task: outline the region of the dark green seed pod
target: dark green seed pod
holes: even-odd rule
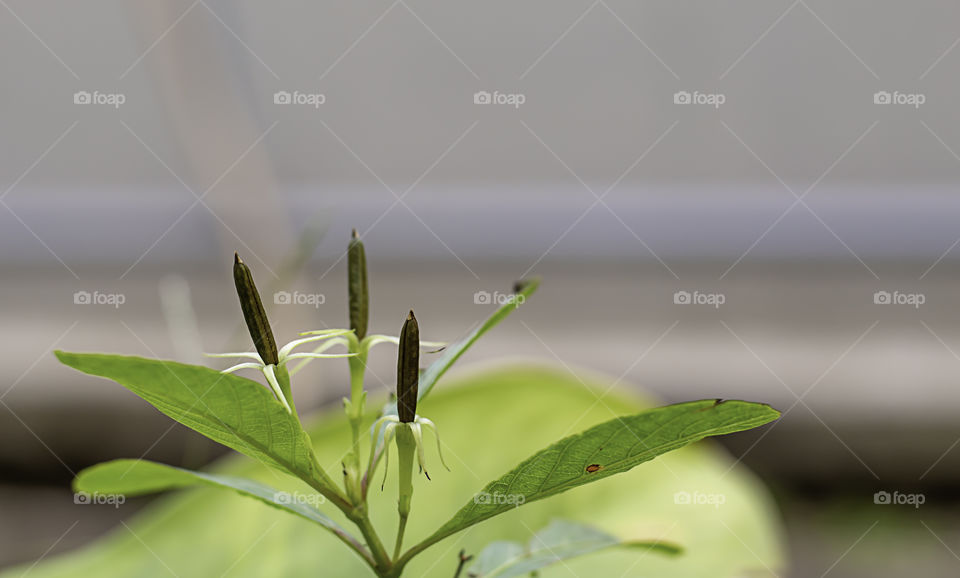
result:
[[[404,324],[399,337],[399,347],[397,377],[397,409],[400,422],[407,423],[413,422],[415,418],[418,394],[419,376],[419,327],[413,311],[411,309]]]
[[[365,251],[364,246],[355,228],[352,233],[352,238],[348,247],[348,280],[349,314],[350,328],[354,331],[357,338],[361,340],[366,336],[368,322],[369,300]]]
[[[233,271],[236,288],[245,321],[257,351],[265,364],[278,365],[278,352],[272,331],[264,309],[250,269],[235,252],[235,259]]]

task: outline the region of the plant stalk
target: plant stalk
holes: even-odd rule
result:
[[[399,494],[398,505],[399,522],[394,555],[394,559],[400,556],[404,534],[410,511],[413,489],[412,476],[413,478],[414,457],[416,450],[416,442],[410,425],[406,423],[401,423],[396,430],[396,438],[398,449]]]

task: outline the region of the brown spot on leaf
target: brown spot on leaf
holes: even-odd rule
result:
[[[593,473],[598,471],[602,469],[602,468],[603,467],[598,464],[592,464],[586,467],[586,472],[591,473]]]

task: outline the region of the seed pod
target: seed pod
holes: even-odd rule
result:
[[[357,338],[361,340],[365,337],[367,331],[369,303],[366,262],[364,246],[355,228],[352,233],[352,238],[348,247],[348,281],[349,315],[350,328],[354,331]]]
[[[235,254],[235,259],[233,271],[236,288],[244,318],[255,347],[265,365],[278,365],[278,352],[272,331],[249,267]]]
[[[404,324],[399,337],[399,347],[397,377],[397,409],[400,422],[407,423],[413,422],[415,418],[418,393],[419,371],[419,327],[413,311],[411,309]]]

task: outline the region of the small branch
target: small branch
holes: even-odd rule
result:
[[[401,514],[399,521],[399,523],[396,540],[394,552],[394,560],[400,557],[401,551],[404,534],[408,516]]]
[[[363,513],[358,516],[352,516],[351,519],[357,526],[360,530],[371,551],[372,556],[375,562],[374,568],[382,575],[386,575],[391,569],[393,565],[379,537],[366,514]]]
[[[473,555],[466,556],[466,551],[462,549],[459,554],[459,563],[456,571],[453,578],[460,578],[462,572],[466,564],[473,559]]]

